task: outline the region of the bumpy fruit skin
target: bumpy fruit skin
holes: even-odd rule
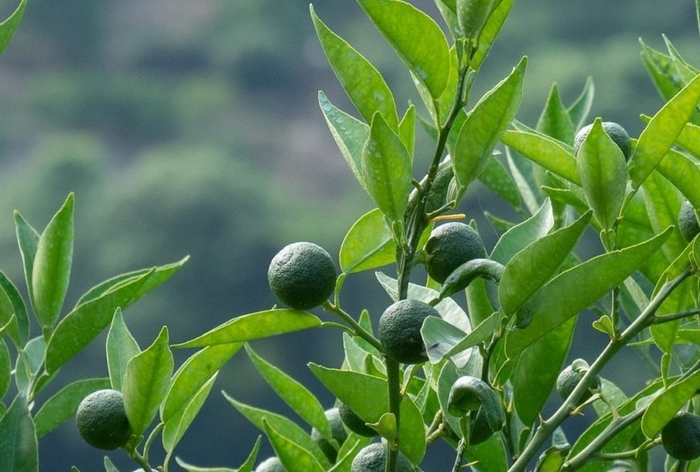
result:
[[[325,411],[325,415],[328,420],[331,427],[332,437],[337,442],[338,446],[342,445],[347,438],[347,432],[341,419],[338,408],[332,408]],[[323,437],[317,429],[313,428],[311,432],[311,437],[319,446],[331,463],[335,463],[338,451],[327,439]]]
[[[573,363],[562,370],[557,379],[556,384],[556,390],[562,399],[566,399],[571,394],[588,370],[588,364],[584,361],[580,359],[576,359]],[[600,387],[600,379],[596,376],[591,382],[587,391],[583,394],[578,403],[580,405],[590,398],[592,395],[591,389],[596,389]]]
[[[482,240],[477,231],[467,224],[456,222],[450,222],[436,227],[432,232],[424,248],[426,255],[426,266],[429,276],[439,283],[443,283],[454,270],[464,263],[474,259],[486,257],[486,251]]]
[[[679,412],[675,417],[670,420],[661,432],[662,445],[667,454],[671,457],[683,461],[689,461],[700,458],[700,416],[687,412]]]
[[[359,451],[351,463],[351,472],[384,472],[386,461],[386,446],[382,443],[372,443]],[[412,472],[414,469],[409,460],[401,453],[399,453],[396,470],[396,472]]]
[[[359,435],[367,437],[373,437],[379,435],[376,431],[365,424],[365,422],[349,407],[345,403],[339,402],[338,405],[338,409],[340,417],[344,425],[351,431]]]
[[[626,130],[620,125],[614,122],[602,122],[603,129],[617,145],[622,152],[626,161],[630,158],[632,151],[632,146],[630,137]],[[575,155],[577,154],[583,142],[590,132],[592,128],[593,124],[589,124],[579,130],[575,137],[574,146]]]
[[[396,361],[407,364],[418,364],[428,360],[426,349],[420,333],[423,321],[429,316],[440,316],[436,309],[424,302],[413,299],[407,299],[396,302],[388,307],[380,317],[378,324],[378,336],[385,353]]]
[[[109,389],[104,389],[92,393],[84,398],[77,409],[76,422],[80,435],[87,443],[96,448],[106,450],[113,450],[125,445],[131,434],[131,428],[126,414],[123,397],[120,391]]]
[[[678,227],[685,240],[689,242],[698,234],[700,233],[700,224],[696,216],[694,208],[690,202],[687,200],[682,203],[678,217]]]
[[[315,244],[308,242],[296,242],[285,247],[273,257],[268,269],[268,280],[271,290],[279,300],[293,309],[304,310],[310,309],[320,305],[332,294],[336,283],[336,270],[333,260],[326,250]]]
[[[279,459],[280,458],[274,457],[270,457],[261,463],[256,467],[255,472],[286,472],[286,470]]]

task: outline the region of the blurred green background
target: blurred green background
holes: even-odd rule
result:
[[[317,106],[317,91],[322,88],[338,106],[351,110],[318,46],[309,16],[308,0],[64,0],[60,2],[30,1],[19,29],[0,62],[0,268],[21,286],[21,265],[15,241],[12,213],[15,209],[40,230],[71,190],[76,192],[76,252],[68,304],[97,282],[123,271],[192,258],[171,281],[126,312],[126,320],[142,347],[149,345],[162,325],[168,324],[173,342],[184,341],[232,317],[274,305],[265,280],[268,261],[284,244],[302,239],[317,242],[336,255],[346,229],[371,206],[336,149]],[[641,0],[629,2],[554,0],[519,0],[476,84],[476,98],[507,74],[522,55],[530,56],[520,120],[534,126],[553,81],[559,84],[566,104],[572,102],[591,75],[597,90],[592,115],[623,124],[636,137],[642,128],[639,114],[654,114],[662,104],[640,61],[638,37],[660,49],[664,32],[695,65],[700,54],[694,2]],[[220,390],[261,407],[288,413],[250,367],[243,354],[225,368],[201,415],[179,447],[179,457],[199,465],[238,467],[246,457],[258,433],[221,398]],[[354,1],[320,0],[314,5],[319,16],[381,69],[402,106],[416,98],[409,77]],[[301,333],[254,344],[258,352],[302,380],[330,406],[332,401],[304,366],[310,360],[336,366],[341,361],[340,332]],[[70,422],[40,441],[42,470],[67,471],[73,464],[85,471],[100,470],[103,454],[83,444]],[[388,301],[369,275],[351,278],[343,304],[356,313],[364,307],[380,312]],[[106,376],[102,337],[63,370],[63,381],[89,376]],[[471,193],[461,209],[477,220],[485,209],[497,214],[506,211],[496,197],[482,190]],[[452,458],[433,452],[424,465],[426,470],[447,470]],[[489,249],[498,235],[482,219],[480,227]],[[16,1],[2,0],[0,17],[6,18],[16,7]],[[438,14],[431,0],[412,1],[434,16]],[[134,468],[118,453],[111,455],[124,472]],[[430,144],[423,142],[416,163],[425,163]],[[192,352],[176,352],[178,364]],[[261,459],[271,451],[265,444]]]

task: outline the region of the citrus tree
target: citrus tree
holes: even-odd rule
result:
[[[234,355],[247,355],[263,378],[296,415],[295,419],[243,402],[224,392],[228,403],[262,432],[240,467],[207,469],[174,459],[186,471],[388,471],[433,470],[422,460],[435,442],[446,442],[454,451],[452,471],[646,471],[663,467],[651,460],[651,451],[662,451],[666,471],[700,470],[700,419],[696,394],[700,388],[698,277],[700,186],[700,77],[666,38],[666,53],[642,44],[642,58],[666,105],[642,118],[644,130],[633,138],[619,125],[588,116],[594,91],[590,80],[574,103],[566,106],[554,84],[537,123],[528,125],[516,119],[528,60],[519,61],[508,75],[480,97],[472,97],[473,85],[515,0],[434,0],[441,17],[435,18],[402,0],[358,0],[359,6],[399,56],[415,86],[421,103],[401,105],[378,69],[310,9],[311,19],[326,57],[355,110],[342,110],[322,91],[318,96],[320,108],[340,153],[376,207],[358,218],[343,239],[337,259],[312,242],[293,242],[275,255],[268,269],[268,284],[282,305],[237,317],[190,339],[172,345],[165,327],[151,345],[141,350],[121,316],[127,306],[171,276],[185,261],[118,276],[94,287],[70,310],[62,309],[72,254],[72,194],[41,234],[16,213],[15,220],[30,303],[25,303],[14,284],[0,274],[0,392],[10,405],[0,404],[0,460],[4,471],[37,471],[38,439],[75,414],[78,431],[89,444],[105,450],[123,448],[143,471],[172,470],[176,447],[210,393],[219,372]],[[310,329],[339,331],[344,358],[340,365],[309,364],[309,368],[337,401],[325,407],[313,392],[253,350],[255,340]],[[87,343],[106,328],[107,378],[77,381],[38,405],[36,396]],[[487,249],[473,220],[458,212],[461,199],[478,182],[515,211],[516,221],[486,215],[500,234],[494,247]],[[384,312],[349,313],[343,306],[344,283],[351,277],[375,277],[388,299]],[[623,392],[607,366],[624,349],[635,350],[650,377],[641,391]],[[607,339],[599,353],[568,362],[574,335]],[[589,229],[600,239],[596,255],[583,257],[577,249]],[[566,425],[583,411],[590,419],[584,431],[573,436]],[[6,44],[21,14],[24,2],[0,30]],[[172,349],[195,350],[176,371]],[[417,156],[417,138],[431,139],[431,156]],[[166,453],[157,467],[150,451],[157,439]],[[263,435],[276,457],[258,457]],[[108,472],[118,470],[107,456],[104,465]],[[543,411],[549,402],[557,404],[550,414]]]

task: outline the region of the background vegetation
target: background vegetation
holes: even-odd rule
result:
[[[143,346],[154,338],[162,324],[168,323],[173,341],[182,341],[233,316],[275,303],[266,286],[265,272],[271,256],[285,243],[307,239],[323,245],[333,254],[350,224],[372,205],[355,185],[326,128],[317,106],[316,91],[322,87],[344,109],[343,96],[319,48],[308,13],[308,1],[236,0],[65,0],[61,2],[30,2],[19,30],[0,63],[0,268],[13,279],[21,280],[21,266],[14,239],[12,210],[17,209],[36,227],[43,227],[69,191],[76,191],[76,256],[72,277],[73,299],[98,281],[125,270],[169,262],[190,253],[190,262],[167,284],[125,315]],[[642,127],[638,114],[655,112],[661,103],[639,60],[639,37],[658,47],[665,32],[691,62],[698,63],[697,26],[692,2],[627,1],[519,0],[476,86],[488,88],[524,54],[530,56],[521,120],[534,125],[554,77],[568,103],[591,75],[597,87],[592,115],[619,122],[635,136]],[[180,455],[191,463],[237,466],[244,459],[258,433],[219,396],[214,394],[180,447]],[[411,84],[392,55],[352,1],[318,1],[315,7],[324,20],[381,67],[386,78],[412,99]],[[325,348],[341,339],[321,339],[314,332],[290,336],[285,344],[261,343],[258,350],[308,384],[321,389],[304,367],[305,360],[322,358],[329,365],[340,351]],[[85,447],[71,422],[42,440],[42,470],[68,470],[78,457],[84,469],[101,462],[101,454]],[[219,376],[219,386],[241,398],[263,397],[269,391],[240,356]],[[65,367],[76,378],[106,369],[100,345]],[[474,217],[481,199],[495,198],[487,193],[474,193],[462,210]],[[300,359],[281,351],[296,343],[305,347]],[[17,4],[13,0],[0,4],[0,17],[7,17]],[[374,309],[383,309],[388,300],[378,293]],[[480,227],[489,247],[489,226],[483,222]],[[354,280],[356,294],[370,289]],[[430,10],[432,2],[423,0],[414,2]]]

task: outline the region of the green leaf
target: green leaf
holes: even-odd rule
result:
[[[593,258],[559,274],[538,291],[521,310],[526,310],[533,321],[526,329],[510,331],[506,339],[506,350],[510,358],[516,358],[528,346],[586,308],[621,283],[665,243],[671,232],[670,228],[662,233],[638,245],[607,253]]]
[[[676,142],[678,145],[697,159],[700,159],[700,126],[688,122],[678,136]],[[647,121],[644,115],[643,119]]]
[[[700,387],[700,371],[696,373],[678,381],[672,384],[659,395],[653,399],[643,416],[641,426],[646,437],[650,438],[654,438],[661,430],[689,400],[693,398]]]
[[[243,343],[231,343],[207,347],[195,353],[184,362],[174,375],[166,396],[161,406],[160,414],[162,421],[166,423],[187,405],[202,387],[206,383],[241,349]]]
[[[265,423],[273,427],[275,432],[302,448],[312,453],[315,460],[324,466],[330,468],[330,464],[328,459],[317,444],[306,431],[289,419],[279,414],[265,410],[249,406],[232,398],[224,392],[222,393],[228,402],[257,428],[261,431],[267,434]]]
[[[577,185],[581,184],[577,169],[577,163],[575,158],[572,153],[572,149],[565,144],[543,134],[533,132],[508,130],[502,137],[502,142],[514,150],[553,173]]]
[[[378,70],[357,51],[344,40],[332,31],[319,19],[311,5],[310,10],[313,23],[325,54],[341,85],[355,106],[367,123],[370,123],[375,112],[380,112],[392,129],[398,130],[398,118],[394,99],[391,91]]]
[[[557,378],[568,353],[573,337],[576,320],[571,318],[525,349],[518,358],[513,376],[513,399],[518,416],[526,426],[533,426],[544,407],[550,394],[555,386]],[[537,388],[532,387],[537,384]]]
[[[199,467],[186,463],[176,456],[176,463],[187,472],[253,472],[260,446],[262,437],[258,436],[253,448],[244,463],[237,469],[224,468],[220,467],[209,468]]]
[[[15,210],[14,215],[16,230],[16,235],[23,264],[26,285],[31,300],[34,299],[32,285],[33,272],[34,261],[40,237],[37,231]]]
[[[10,16],[0,24],[0,54],[2,54],[15,33],[24,12],[28,0],[21,0],[18,6]]]
[[[41,327],[46,330],[54,326],[60,314],[68,287],[72,261],[74,228],[73,221],[74,195],[70,194],[64,204],[54,216],[40,237],[36,251],[32,272],[32,290],[34,310]]]
[[[17,327],[15,331],[11,330],[9,334],[16,346],[20,348],[26,344],[29,338],[30,332],[30,324],[26,306],[22,297],[15,285],[11,281],[1,270],[0,272],[0,288],[11,304]],[[0,319],[0,324],[10,320]]]
[[[642,47],[642,58],[649,74],[653,82],[665,102],[669,100],[684,86],[677,74],[671,57],[656,50],[648,46],[640,38],[640,43]]]
[[[587,79],[583,89],[581,93],[567,111],[574,126],[574,130],[577,130],[584,126],[586,122],[588,114],[592,106],[595,89],[593,79],[589,76]],[[565,141],[568,143],[573,142],[573,138],[572,141]]]
[[[449,48],[445,37],[440,27],[429,16],[410,4],[400,0],[357,0],[363,9],[409,69],[416,80],[428,90],[433,100],[437,100],[442,94],[446,87],[450,70]]]
[[[488,159],[484,168],[477,179],[512,206],[516,208],[520,206],[520,198],[518,190],[512,177],[505,168],[504,164],[499,160],[494,157],[493,159]]]
[[[318,97],[320,107],[330,131],[338,147],[346,162],[363,188],[367,191],[367,187],[362,170],[362,152],[369,135],[369,126],[363,122],[344,112],[336,107],[331,103],[323,92],[319,92]]]
[[[323,472],[325,469],[317,460],[313,454],[274,429],[264,418],[263,421],[263,428],[271,443],[273,448],[286,470],[302,470],[312,472]]]
[[[597,221],[604,230],[613,230],[619,216],[625,197],[627,180],[626,163],[621,150],[617,145],[603,129],[602,120],[598,117],[579,150],[577,158],[578,170],[585,195],[589,205]]]
[[[453,325],[438,317],[430,317],[425,320],[421,329],[421,335],[426,346],[430,346],[427,350],[429,360],[433,365],[441,362],[447,353],[451,352],[455,346],[466,336],[465,332]]]
[[[35,427],[25,397],[21,394],[16,396],[9,408],[0,419],[0,456],[2,463],[3,472],[38,472],[38,444]]]
[[[162,433],[162,440],[165,451],[169,453],[172,452],[196,417],[205,402],[218,375],[216,372],[212,377],[201,386],[175,414],[165,424]]]
[[[507,316],[514,314],[548,281],[555,275],[569,255],[585,231],[591,219],[590,212],[583,215],[571,225],[541,237],[514,255],[506,265],[498,290],[499,298],[503,312]]]
[[[387,224],[383,214],[379,209],[373,209],[355,222],[346,235],[341,245],[339,257],[340,268],[345,273],[350,274],[383,266],[394,262],[396,258],[396,246],[393,240],[391,230]]]
[[[9,350],[1,334],[0,335],[0,400],[4,397],[8,390],[11,383],[12,377],[11,372],[12,368],[11,357]],[[2,411],[0,411],[0,418],[2,415]]]
[[[700,188],[697,184],[700,180],[700,168],[697,162],[685,155],[675,150],[671,149],[660,162],[657,167],[658,172],[671,182],[693,205],[696,208],[700,208]]]
[[[240,316],[232,319],[205,333],[194,339],[172,346],[178,348],[202,347],[248,341],[307,329],[321,326],[322,322],[319,318],[308,312],[290,309],[273,309]]]
[[[108,456],[104,456],[104,463],[105,471],[108,472],[119,472],[119,471]]]
[[[379,113],[375,113],[370,128],[370,135],[362,153],[362,167],[363,177],[370,195],[379,209],[392,221],[401,221],[408,203],[408,196],[412,188],[411,158],[399,136],[393,131]]]
[[[644,181],[668,152],[685,125],[696,110],[700,95],[700,76],[692,81],[679,92],[668,102],[662,108],[651,120],[643,131],[636,146],[628,165],[633,188],[638,189]]]
[[[452,152],[452,159],[455,170],[455,175],[463,188],[476,179],[484,168],[494,149],[513,119],[519,107],[522,96],[522,85],[527,61],[524,57],[507,78],[502,81],[486,94],[482,98],[475,106],[460,129],[457,141]]]
[[[469,40],[478,38],[494,8],[495,0],[456,0],[456,10],[458,23],[465,38]]]
[[[665,179],[658,172],[654,171],[650,175],[645,181],[643,185],[643,195],[650,223],[655,233],[661,232],[665,228],[678,224],[678,214],[682,202],[682,198],[677,190]],[[676,231],[671,235],[661,251],[666,258],[665,262],[668,265],[681,254],[686,247],[687,243],[680,233],[680,231]]]
[[[532,243],[550,232],[554,225],[554,221],[550,199],[546,199],[535,214],[523,222],[511,228],[502,235],[499,239],[491,253],[490,258],[503,264],[507,264],[514,255]]]
[[[574,125],[568,111],[563,104],[560,92],[556,83],[552,85],[545,107],[539,118],[536,128],[539,132],[565,143],[572,143],[574,139]]]
[[[384,414],[389,412],[387,381],[381,378],[353,371],[333,369],[310,363],[309,368],[333,394],[355,412],[367,423],[372,424],[377,423]],[[414,463],[420,463],[425,453],[426,445],[423,420],[419,409],[408,396],[404,394],[400,407],[400,424],[399,437],[401,438],[399,446],[402,452]]]
[[[167,327],[164,327],[153,344],[128,362],[123,382],[123,392],[126,412],[134,434],[138,436],[144,433],[158,412],[161,403],[164,399],[172,376],[174,363],[172,354],[168,345],[169,339]]]
[[[474,70],[479,70],[483,62],[487,56],[507,17],[515,1],[516,0],[501,0],[496,8],[492,12],[482,30],[479,39],[476,50],[471,61],[471,65]]]
[[[110,388],[110,384],[109,379],[103,378],[93,379],[79,380],[72,383],[63,388],[47,400],[41,407],[34,417],[34,421],[36,428],[37,437],[41,438],[56,428],[61,424],[74,416],[81,401],[88,395],[98,390]]]
[[[99,296],[76,306],[71,312],[62,319],[56,327],[48,343],[46,358],[46,371],[50,374],[54,372],[79,352],[111,323],[114,314],[117,308],[125,309],[144,295],[154,289],[165,281],[171,276],[184,264],[185,260],[176,263],[154,268],[142,275],[127,279]]]
[[[557,446],[552,446],[544,451],[539,457],[535,468],[535,472],[559,472],[564,464],[565,463],[569,448],[564,448]]]
[[[122,382],[128,361],[141,352],[140,348],[126,326],[123,319],[121,308],[118,308],[113,317],[110,329],[107,336],[106,346],[108,369],[112,389],[122,391]]]
[[[308,424],[316,429],[325,437],[332,437],[331,428],[324,412],[324,408],[316,397],[300,383],[256,354],[249,345],[245,345],[246,351],[257,370],[268,384],[286,404]]]

